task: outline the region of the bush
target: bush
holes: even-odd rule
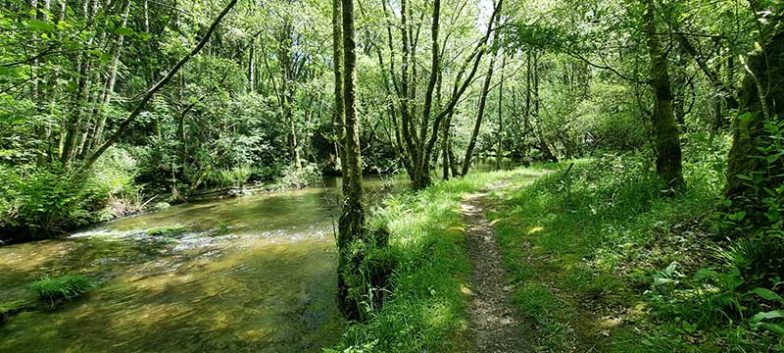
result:
[[[4,181],[0,187],[0,227],[4,233],[14,235],[16,239],[21,241],[55,236],[72,228],[110,219],[117,216],[116,212],[106,211],[108,202],[115,198],[121,198],[132,203],[139,203],[139,188],[134,184],[136,163],[127,151],[119,148],[112,148],[97,163],[89,175],[78,175],[71,171],[67,171],[57,164],[40,167],[20,168],[15,169],[0,167],[0,178]],[[126,201],[118,201],[117,203],[129,203]],[[129,208],[124,204],[122,209]]]
[[[76,298],[81,296],[92,288],[91,280],[85,276],[72,274],[67,274],[57,277],[45,276],[31,284],[30,287],[37,295],[40,302],[48,304],[53,307],[59,302]]]
[[[254,170],[248,166],[237,166],[232,168],[219,170],[210,174],[207,181],[209,185],[220,187],[230,187],[241,188],[248,182]]]
[[[308,164],[299,168],[294,166],[290,166],[284,169],[283,176],[279,178],[276,184],[277,187],[282,189],[297,188],[302,188],[320,181],[321,173],[317,165],[315,164]]]
[[[103,189],[111,195],[116,196],[134,196],[139,192],[134,183],[137,175],[137,160],[124,148],[114,147],[107,150],[96,162],[93,168],[93,175],[92,180],[97,188]]]
[[[88,196],[97,196],[88,194],[88,189],[84,178],[80,178],[57,167],[37,168],[28,173],[21,175],[16,186],[18,192],[15,202],[18,208],[13,221],[16,225],[28,230],[32,233],[32,237],[51,236],[61,232],[67,228],[85,223],[90,215],[86,210]]]
[[[0,230],[13,226],[17,223],[15,221],[18,210],[18,204],[17,200],[18,190],[15,186],[19,183],[19,175],[12,170],[0,165],[0,180],[4,180],[0,185]]]

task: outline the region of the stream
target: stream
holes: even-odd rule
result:
[[[333,222],[337,217],[335,180],[326,180],[324,186],[175,206],[155,213],[121,219],[73,234],[67,238],[0,247],[0,302],[31,295],[28,284],[44,275],[83,274],[95,280],[97,286],[85,296],[56,309],[21,312],[0,327],[0,352],[316,352],[336,341],[344,324],[335,304],[336,285]],[[389,179],[371,178],[365,181],[369,200],[378,200],[398,183]]]

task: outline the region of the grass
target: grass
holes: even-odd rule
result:
[[[709,263],[716,245],[706,225],[722,185],[720,170],[693,163],[686,170],[689,189],[683,195],[670,199],[661,195],[662,186],[644,159],[626,156],[602,158],[594,161],[578,161],[567,174],[566,168],[538,180],[534,185],[528,186],[527,181],[514,179],[507,191],[494,195],[491,217],[496,227],[498,239],[514,290],[513,305],[535,326],[531,338],[537,352],[762,352],[782,343],[773,336],[726,322],[720,313],[721,306],[712,306],[710,291],[696,285],[686,285],[698,270]]]
[[[183,234],[189,230],[185,226],[178,224],[177,225],[165,227],[158,227],[149,229],[146,231],[149,236],[160,237],[176,237]]]
[[[466,252],[464,226],[458,207],[464,194],[475,191],[490,183],[510,177],[521,176],[522,171],[511,172],[479,173],[463,179],[440,183],[428,189],[416,194],[410,192],[387,199],[380,208],[375,209],[369,222],[371,228],[386,225],[390,232],[390,251],[398,266],[392,276],[394,292],[382,308],[372,314],[372,318],[365,323],[357,323],[349,326],[338,343],[329,352],[473,352],[468,330],[468,305],[470,298],[468,292],[471,270],[470,261]]]
[[[60,276],[54,277],[49,276],[45,276],[29,285],[36,294],[38,299],[41,303],[49,304],[52,308],[58,303],[66,300],[70,300],[81,296],[93,287],[90,279],[86,276],[74,274],[68,274]]]

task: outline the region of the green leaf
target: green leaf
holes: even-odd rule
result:
[[[783,298],[779,295],[771,290],[764,288],[755,288],[750,292],[766,300],[771,301],[776,301],[784,303],[784,298]]]
[[[739,211],[737,212],[729,215],[728,218],[731,220],[735,221],[739,221],[743,220],[746,216],[746,212],[744,211]]]
[[[718,277],[718,273],[716,271],[708,269],[700,269],[694,276],[694,280],[697,281],[702,281],[706,279],[714,279]]]
[[[28,20],[27,27],[34,31],[45,32],[54,31],[55,27],[52,23],[45,21],[38,20],[34,19]]]
[[[126,36],[130,36],[136,33],[133,29],[126,27],[119,27],[114,29],[113,28],[114,33],[120,35]]]
[[[688,321],[683,321],[682,325],[684,330],[684,332],[691,334],[697,331],[698,327],[697,325],[689,323]]]
[[[756,324],[766,320],[782,318],[784,318],[784,310],[775,310],[773,311],[765,312],[761,312],[753,316],[753,317],[749,319],[752,324]]]
[[[765,323],[761,323],[756,326],[766,329],[779,335],[784,336],[784,326],[780,325],[781,324]]]

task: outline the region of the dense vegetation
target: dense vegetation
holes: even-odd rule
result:
[[[26,0],[0,0],[0,180],[0,240],[26,241],[56,237],[78,227],[213,194],[240,196],[249,188],[298,188],[327,175],[342,176],[342,212],[337,222],[338,294],[341,312],[351,321],[336,351],[469,351],[465,286],[470,268],[461,216],[455,211],[462,194],[501,180],[508,182],[489,202],[516,310],[534,326],[529,339],[534,351],[782,351],[784,332],[784,57],[784,3],[777,0],[514,0]],[[370,173],[405,174],[412,190],[370,210],[361,180]],[[34,287],[40,298],[53,302],[74,298],[91,287],[87,278],[75,277],[42,278]],[[551,163],[546,167],[503,173],[470,173],[479,158],[496,163]]]

